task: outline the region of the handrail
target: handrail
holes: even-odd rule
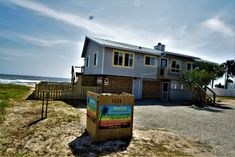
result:
[[[213,95],[213,102],[215,105],[216,94],[213,90],[206,86],[206,90],[207,88]]]
[[[216,96],[215,92],[210,89],[209,87],[205,86],[206,88],[207,89],[211,92],[213,93],[213,99],[207,94],[205,89],[204,89],[200,86],[193,80],[192,79],[188,80],[188,81],[183,78],[185,77],[182,77],[181,81],[182,79],[185,84],[187,83],[185,82],[190,83],[193,85],[195,85],[199,90],[200,88],[200,91],[204,93],[207,99],[208,98],[212,101],[213,101],[214,106],[215,104],[215,100]],[[189,81],[191,82],[188,82]]]

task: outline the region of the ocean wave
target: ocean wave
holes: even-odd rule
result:
[[[0,84],[10,84],[25,85],[30,85],[31,86],[36,84],[40,82],[42,80],[31,80],[17,79],[13,80],[9,79],[0,79]]]

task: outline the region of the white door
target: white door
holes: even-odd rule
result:
[[[142,97],[142,79],[133,79],[132,94],[134,95],[134,99],[141,99]]]
[[[168,101],[169,93],[169,82],[162,82],[162,100],[167,101]]]

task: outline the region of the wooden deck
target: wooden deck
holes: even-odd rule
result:
[[[43,95],[43,92],[49,92],[49,99],[56,100],[73,100],[86,99],[87,93],[89,91],[99,93],[101,92],[101,87],[85,86],[72,86],[72,84],[68,83],[49,82],[41,82],[37,84],[36,83],[35,92],[35,98],[38,99],[42,99]]]

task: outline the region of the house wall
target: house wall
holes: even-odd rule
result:
[[[192,92],[184,85],[179,81],[172,81],[174,80],[170,81],[170,90],[169,94],[170,100],[192,100]]]
[[[97,86],[97,77],[92,75],[88,76],[90,75],[82,75],[82,84],[81,82],[82,86]]]
[[[161,98],[161,81],[159,80],[143,80],[143,85],[142,98]]]
[[[104,85],[104,93],[110,93],[121,94],[122,92],[126,92],[132,94],[132,90],[133,78],[129,77],[112,76],[106,76],[106,77],[108,80],[108,85]]]
[[[101,74],[102,70],[102,61],[103,51],[103,47],[94,42],[90,40],[89,40],[86,53],[85,56],[85,60],[84,64],[85,66],[84,70],[84,74]],[[98,58],[96,59],[98,59],[98,63],[95,67],[94,64],[94,53],[97,52],[98,56],[97,54]],[[86,60],[87,56],[90,56],[90,62],[89,67],[86,67]]]
[[[188,90],[184,89],[185,90],[175,89],[171,89],[170,92],[170,100],[192,100],[192,92]]]
[[[189,62],[191,63],[195,62],[191,59],[183,58],[182,57],[170,56],[169,55],[162,58],[167,59],[167,73],[166,73],[168,77],[180,78],[178,77],[180,77],[182,73],[186,73],[187,71],[187,65],[185,65]],[[171,64],[172,60],[179,60],[181,63],[181,67],[180,72],[171,72],[171,66],[172,66]],[[159,62],[158,66],[161,67],[161,59],[159,58],[158,64]]]
[[[105,55],[104,70],[104,74],[111,75],[123,76],[134,77],[140,77],[143,75],[141,74],[156,73],[157,65],[156,63],[155,67],[145,67],[144,64],[144,54],[136,53],[134,53],[134,66],[133,68],[129,68],[115,67],[112,65],[113,49],[109,48],[105,48]],[[156,79],[156,74],[154,74],[150,76],[144,75],[146,77],[151,77],[149,78],[155,77]],[[156,62],[157,64],[157,59]]]
[[[171,71],[171,67],[172,65],[171,64],[172,60],[177,60],[181,61],[181,71],[179,71],[184,73],[187,72],[187,68],[186,70],[187,66],[187,62],[192,62],[192,63],[194,62],[190,59],[182,58],[183,57],[168,56],[169,64],[168,63],[169,72],[168,70],[168,75],[173,76],[180,76],[180,73],[172,72]]]

